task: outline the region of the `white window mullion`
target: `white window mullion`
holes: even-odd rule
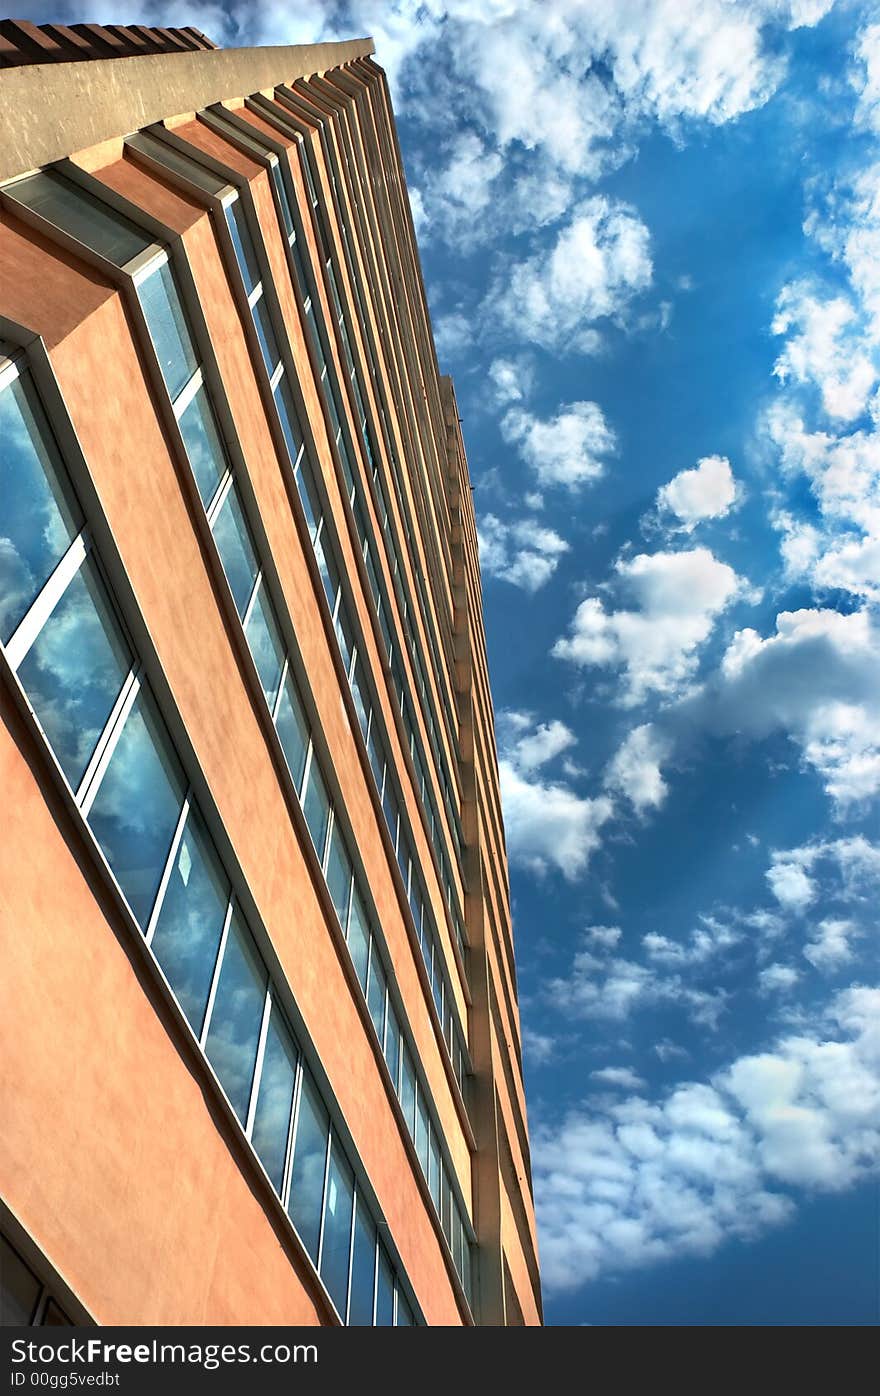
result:
[[[135,664],[130,671],[122,687],[97,745],[75,794],[76,801],[83,816],[87,818],[127,719],[141,688],[141,665]]]
[[[174,416],[178,421],[203,383],[203,372],[202,367],[198,366],[173,403]]]
[[[204,1051],[210,1026],[217,989],[235,905],[235,894],[230,894],[226,912],[215,964],[201,1032],[199,1039],[200,1045]]]
[[[227,468],[212,498],[206,508],[206,517],[212,530],[217,517],[225,501],[233,482],[234,476],[231,468]]]
[[[161,911],[168,885],[178,854],[191,803],[192,794],[191,787],[186,793],[162,876],[145,932],[145,939],[147,946],[151,943]]]
[[[249,1104],[246,1119],[245,1130],[247,1137],[251,1138],[258,1098],[270,1018],[272,1007],[272,995],[271,984],[268,984],[265,997]]]
[[[74,540],[49,577],[5,646],[6,657],[12,669],[17,670],[70,583],[80,568],[91,546],[91,539],[87,528],[83,528]]]

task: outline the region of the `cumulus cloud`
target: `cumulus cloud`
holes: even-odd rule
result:
[[[521,408],[511,408],[502,419],[501,430],[506,439],[517,445],[523,458],[532,469],[540,486],[561,485],[574,488],[597,479],[604,473],[607,459],[617,450],[617,439],[599,407],[595,402],[575,402],[562,407],[554,417],[541,419]]]
[[[850,920],[827,918],[818,924],[812,937],[804,949],[804,956],[818,969],[824,972],[834,972],[853,959],[851,941],[859,935],[858,927]]]
[[[494,184],[503,169],[503,159],[475,131],[464,131],[456,134],[447,145],[442,163],[436,158],[421,177],[420,195],[424,210],[424,225],[426,234],[454,241],[461,247],[479,240],[482,221],[494,198]]]
[[[657,507],[661,516],[671,514],[677,518],[682,531],[691,532],[702,520],[722,518],[728,514],[737,500],[737,488],[728,458],[720,456],[709,456],[699,460],[695,468],[683,470],[659,490],[657,496]]]
[[[551,653],[583,667],[612,667],[622,670],[622,704],[635,707],[652,691],[670,697],[681,693],[695,674],[701,650],[722,611],[747,592],[741,577],[704,547],[682,552],[661,552],[618,560],[614,568],[622,590],[632,598],[634,608],[607,611],[600,597],[589,597],[579,605],[568,636],[557,641]]]
[[[624,1102],[574,1108],[562,1122],[534,1130],[533,1149],[536,1199],[542,1240],[542,1276],[548,1291],[570,1290],[596,1278],[685,1256],[709,1256],[730,1239],[750,1240],[789,1220],[796,1209],[790,1190],[839,1192],[875,1171],[880,1152],[880,990],[855,986],[835,997],[825,1023],[809,1033],[781,1037],[769,1051],[741,1056],[707,1082],[684,1082],[656,1103],[635,1094]]]
[[[790,911],[802,912],[814,901],[816,894],[815,886],[802,865],[794,860],[777,856],[766,873],[767,879],[774,896],[781,906]]]
[[[738,945],[743,938],[740,932],[711,916],[702,915],[700,926],[693,930],[687,940],[678,940],[653,932],[642,937],[642,944],[649,959],[656,964],[668,967],[691,967],[700,965]]]
[[[708,991],[687,983],[681,973],[667,974],[636,960],[611,952],[616,941],[609,943],[599,940],[588,931],[582,938],[566,976],[549,978],[542,989],[545,997],[556,1010],[573,1019],[624,1023],[637,1012],[662,1005],[678,1007],[695,1023],[714,1031],[725,1006],[726,996],[723,990]]]
[[[574,743],[573,735],[562,723],[536,724],[529,714],[505,713],[499,715],[499,767],[507,847],[509,858],[542,875],[554,868],[573,881],[585,870],[590,856],[600,844],[602,827],[611,817],[614,807],[609,797],[583,798],[566,782],[544,776],[541,769]]]
[[[650,286],[653,272],[648,231],[631,206],[604,196],[594,196],[579,202],[558,234],[551,249],[507,267],[490,291],[485,311],[518,337],[559,352],[597,353],[602,342],[597,323],[623,320],[633,299]]]
[[[661,773],[661,763],[668,754],[671,745],[666,735],[650,724],[641,724],[630,731],[610,762],[605,775],[605,787],[622,795],[631,803],[636,813],[641,815],[650,809],[658,808],[664,801],[668,789]]]
[[[630,1067],[616,1067],[610,1066],[595,1070],[590,1073],[590,1078],[605,1085],[625,1090],[637,1090],[644,1089],[645,1083],[641,1077]]]
[[[569,550],[569,544],[553,530],[541,524],[534,517],[507,522],[490,513],[480,519],[478,530],[481,571],[502,579],[532,594],[539,590],[551,577],[557,568],[560,557]]]
[[[759,971],[758,977],[759,989],[762,993],[788,993],[800,982],[801,976],[800,972],[792,966],[774,962]]]
[[[877,381],[877,373],[870,355],[862,349],[856,308],[848,298],[840,295],[822,300],[807,283],[800,281],[786,285],[779,294],[771,330],[780,336],[793,330],[774,366],[774,373],[780,382],[812,383],[818,388],[825,413],[833,418],[849,422],[865,412],[869,396]]]

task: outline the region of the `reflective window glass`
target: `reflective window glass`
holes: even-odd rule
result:
[[[378,1252],[378,1260],[376,1294],[376,1311],[375,1322],[377,1326],[392,1326],[394,1317],[394,1283],[393,1272],[385,1250],[379,1243]]]
[[[396,1326],[414,1326],[414,1318],[413,1311],[398,1285],[397,1290]]]
[[[350,1326],[371,1326],[373,1322],[373,1313],[376,1249],[376,1229],[367,1209],[362,1203],[359,1194],[356,1207],[351,1273],[348,1322]]]
[[[352,876],[352,867],[341,831],[334,820],[327,865],[326,880],[340,925],[345,929],[347,917]]]
[[[214,1068],[239,1119],[244,1123],[247,1114],[266,991],[267,972],[237,909],[233,914],[225,947],[205,1045],[205,1053]]]
[[[170,265],[165,261],[138,285],[138,294],[167,389],[174,400],[191,377],[197,366],[195,353],[181,302]]]
[[[271,172],[274,186],[276,190],[281,208],[283,221],[288,237],[294,234],[294,226],[291,209],[278,162],[274,161],[271,167]]]
[[[387,1064],[396,1090],[398,1081],[401,1040],[401,1030],[390,997],[387,1002],[387,1010],[384,1051]]]
[[[384,1033],[386,982],[384,971],[380,962],[377,943],[374,938],[370,961],[367,994],[367,1000],[370,1013],[380,1044],[384,1043]]]
[[[76,790],[132,663],[132,656],[110,604],[109,598],[92,556],[88,555],[61,597],[17,670],[19,679],[72,788]]]
[[[366,910],[356,884],[353,887],[348,928],[348,946],[362,989],[366,990],[370,942],[369,925]]]
[[[53,436],[28,374],[22,374],[0,393],[0,579],[0,639],[5,643],[82,526],[80,511],[74,499]]]
[[[307,786],[303,803],[303,809],[312,839],[319,859],[322,863],[328,825],[330,805],[329,800],[316,758],[313,754],[308,777]]]
[[[194,473],[202,501],[207,507],[227,467],[227,463],[218,428],[206,390],[203,384],[198,389],[179,419],[179,426],[190,463]]]
[[[230,893],[230,886],[198,810],[191,805],[172,867],[151,943],[151,947],[195,1034],[200,1037]]]
[[[115,212],[76,184],[52,170],[45,170],[18,182],[6,190],[9,194],[117,266],[125,265],[149,246],[152,240],[122,215]]]
[[[283,375],[274,389],[274,397],[291,463],[296,465],[303,443],[298,417],[286,375]]]
[[[430,1134],[428,1172],[427,1176],[430,1192],[439,1213],[440,1201],[440,1148],[438,1138],[432,1126]]]
[[[417,1154],[423,1171],[427,1177],[429,1165],[429,1121],[426,1102],[423,1091],[419,1088],[416,1113],[415,1143]]]
[[[164,867],[181,808],[185,784],[182,772],[150,692],[142,687],[127,718],[88,815],[88,821],[141,927],[146,925]]]
[[[268,705],[272,710],[277,695],[284,658],[284,648],[272,604],[263,580],[260,586],[248,616],[246,635]]]
[[[225,206],[225,213],[237,260],[248,297],[261,280],[255,251],[244,209],[239,198]]]
[[[402,1063],[400,1093],[400,1098],[403,1111],[410,1133],[414,1133],[416,1078],[411,1056],[407,1048],[403,1044],[402,1049]]]
[[[243,615],[252,591],[257,572],[256,557],[235,485],[233,483],[213,524],[213,534],[239,615]]]
[[[252,1133],[252,1142],[278,1194],[282,1188],[298,1055],[290,1033],[277,1005],[273,1003],[267,1032]]]
[[[276,726],[296,790],[300,792],[309,738],[308,728],[300,704],[293,676],[288,672],[284,685],[275,718]]]
[[[261,297],[253,308],[254,320],[266,369],[271,377],[280,361],[280,353],[265,297]]]
[[[335,1137],[331,1140],[331,1154],[328,1172],[320,1266],[320,1274],[340,1314],[345,1316],[348,1287],[353,1199],[353,1173]]]
[[[317,1263],[329,1128],[329,1117],[309,1072],[304,1071],[298,1111],[288,1206],[289,1215],[313,1261]]]
[[[147,131],[143,131],[127,137],[126,144],[149,156],[170,170],[182,176],[189,182],[211,194],[218,195],[226,186],[226,182],[198,162]]]

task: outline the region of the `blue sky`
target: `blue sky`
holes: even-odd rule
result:
[[[546,1315],[549,1323],[876,1323],[878,1311],[876,1167],[880,1137],[880,991],[877,986],[880,738],[880,8],[821,0],[505,0],[233,6],[146,2],[120,16],[128,22],[197,24],[221,44],[301,42],[371,33],[392,83],[442,370],[454,374],[475,490],[509,847]],[[37,20],[71,19],[72,7],[18,7]],[[119,20],[118,4],[101,2],[85,18]]]

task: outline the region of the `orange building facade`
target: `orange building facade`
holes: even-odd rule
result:
[[[438,370],[388,88],[369,43],[220,51],[194,31],[46,29],[0,28],[0,671],[2,1102],[0,1229],[3,1323],[496,1325],[542,1321],[507,874],[473,508],[453,386]]]

